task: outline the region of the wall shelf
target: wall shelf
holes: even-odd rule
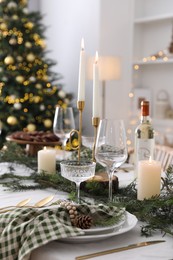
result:
[[[173,64],[173,58],[170,59],[166,60],[168,61],[161,60],[163,59],[153,61],[149,61],[145,62],[141,61],[135,61],[134,60],[133,65],[152,65],[150,64],[154,65],[161,64],[167,65],[165,64]]]
[[[173,14],[171,13],[169,14],[160,15],[156,16],[144,17],[140,18],[136,18],[134,21],[135,24],[142,24],[155,22],[167,20],[172,20],[173,18]]]
[[[157,119],[158,111],[158,93],[163,90],[168,93],[168,98],[167,100],[169,107],[173,109],[173,90],[172,92],[173,80],[172,66],[173,62],[173,54],[169,54],[168,49],[172,40],[173,26],[173,1],[169,0],[134,0],[133,35],[132,66],[132,85],[134,89],[141,89],[141,93],[139,98],[147,98],[151,103],[151,117],[153,121],[154,128],[165,137],[169,133],[173,136],[173,119]],[[157,56],[162,49],[163,53],[162,57]],[[151,60],[152,56],[158,57],[156,60]],[[146,88],[149,92],[149,98],[145,92]],[[134,103],[138,98],[138,94],[134,98]],[[166,56],[167,60],[163,60],[164,56]],[[146,57],[146,61],[142,60]],[[135,111],[136,115],[139,111]]]

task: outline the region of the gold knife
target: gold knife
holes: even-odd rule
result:
[[[128,250],[141,247],[147,246],[159,243],[165,242],[165,240],[153,240],[155,241],[150,241],[142,242],[134,244],[129,245],[124,247],[117,248],[104,251],[102,251],[95,253],[90,254],[76,257],[75,259],[78,260],[83,260],[93,258],[95,257],[104,255],[114,253]]]

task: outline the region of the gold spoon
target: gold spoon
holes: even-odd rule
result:
[[[28,202],[32,199],[30,198],[23,200],[17,204],[15,205],[17,206],[8,206],[0,208],[0,211],[8,208],[17,207],[22,207],[28,204]]]
[[[39,208],[44,206],[49,203],[49,202],[53,200],[54,196],[55,195],[51,195],[41,200],[36,203],[35,203],[33,207],[37,207],[35,208],[39,207]]]
[[[55,195],[51,195],[39,201],[32,206],[30,205],[27,206],[26,204],[22,206],[20,205],[20,207],[24,207],[24,206],[28,208],[39,208],[44,206],[49,203],[49,202],[53,200],[54,196]],[[3,213],[11,211],[12,209],[7,210],[9,209],[7,209],[8,207],[4,208],[2,209],[4,210],[0,210],[0,213]],[[14,208],[19,207],[19,202],[16,206],[11,206]],[[23,202],[20,203],[21,204]]]

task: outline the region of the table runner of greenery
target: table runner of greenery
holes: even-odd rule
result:
[[[133,182],[125,188],[119,188],[118,192],[114,196],[114,200],[113,205],[122,206],[126,208],[126,210],[133,214],[144,223],[141,227],[141,234],[147,236],[153,235],[155,231],[160,230],[163,235],[167,233],[168,234],[173,235],[173,165],[170,165],[166,171],[165,176],[162,180],[162,190],[161,195],[150,199],[141,201],[137,200],[136,182]],[[19,176],[14,174],[13,164],[9,165],[9,171],[6,173],[0,176],[0,183],[5,187],[14,191],[33,189],[44,189],[49,187],[68,192],[74,200],[74,196],[75,185],[71,182],[61,177],[60,172],[59,164],[57,161],[57,174],[53,175],[37,174],[37,158],[27,156],[22,148],[18,145],[11,143],[7,143],[7,148],[1,151],[0,156],[0,162],[18,163],[29,167],[34,172],[29,176]],[[107,203],[106,199],[108,190],[105,190],[103,195],[103,188],[99,194],[100,187],[98,181],[89,183],[87,188],[89,191],[88,193],[82,192],[83,198],[87,197],[91,197],[95,199],[95,203],[98,203],[102,202]],[[34,185],[27,185],[27,180],[33,180]],[[98,164],[97,169],[100,168]],[[22,183],[26,180],[26,182]]]

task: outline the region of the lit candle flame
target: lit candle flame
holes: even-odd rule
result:
[[[82,38],[81,43],[81,50],[84,50],[84,38]]]
[[[47,150],[47,148],[48,147],[44,146],[43,150]]]
[[[153,162],[152,161],[151,155],[149,158],[149,163]]]
[[[98,51],[96,51],[95,58],[95,64],[99,63],[98,62]]]

